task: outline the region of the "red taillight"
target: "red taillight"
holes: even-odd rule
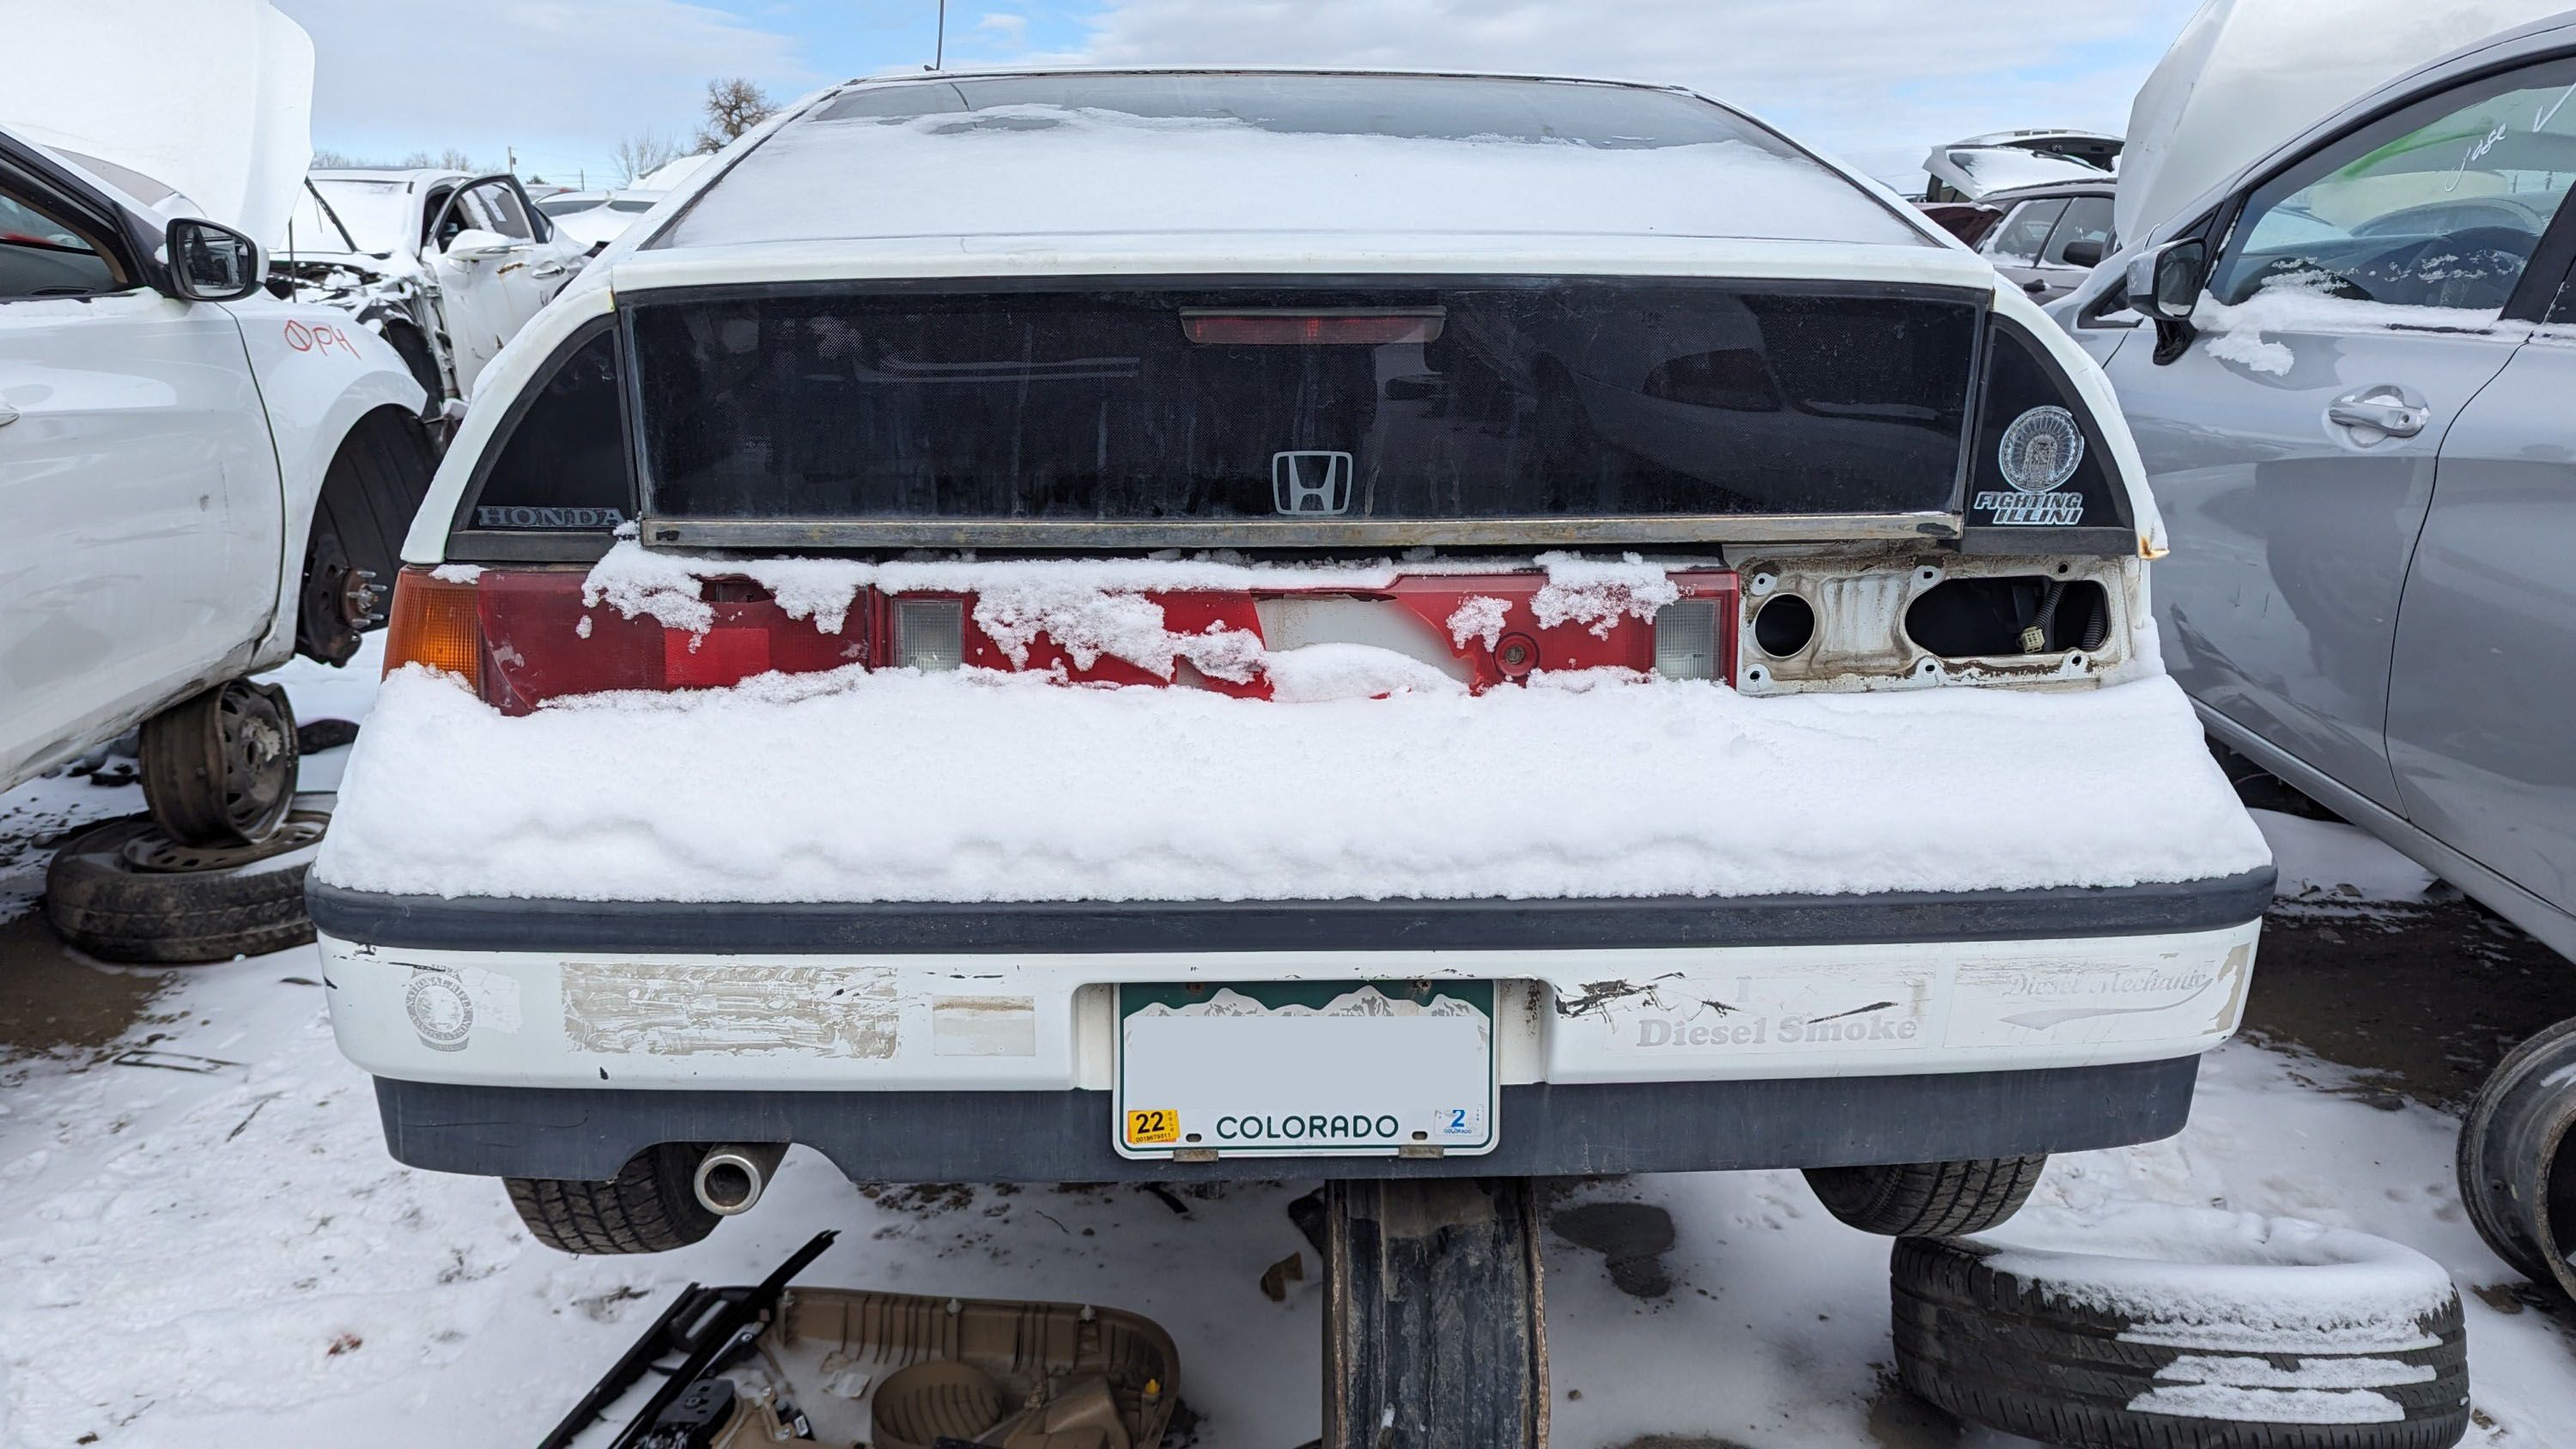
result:
[[[1016,659],[977,623],[974,595],[857,593],[836,631],[825,633],[813,618],[794,618],[760,586],[744,579],[709,580],[701,589],[702,628],[682,627],[582,599],[587,569],[539,566],[483,569],[470,581],[407,566],[396,581],[386,667],[418,662],[456,675],[504,713],[524,713],[551,699],[610,691],[725,687],[762,673],[812,673],[845,667],[981,668],[1049,673],[1087,684],[1137,685],[1180,682],[1239,696],[1269,698],[1270,682],[1258,669],[1217,677],[1177,659],[1166,672],[1106,653],[1078,656],[1044,631],[1026,638]],[[1570,671],[1608,667],[1733,682],[1738,583],[1732,572],[1716,569],[1671,572],[1682,598],[1653,623],[1626,612],[1598,623],[1542,623],[1536,606],[1549,578],[1540,571],[1403,575],[1384,588],[1311,592],[1218,590],[1149,593],[1171,636],[1248,636],[1293,648],[1302,631],[1287,629],[1271,640],[1262,618],[1275,601],[1306,599],[1337,607],[1396,611],[1426,658],[1455,657],[1462,678],[1478,691],[1519,682],[1537,670]],[[1397,634],[1346,622],[1330,639],[1397,641]]]
[[[1182,311],[1185,335],[1191,342],[1208,345],[1265,346],[1372,345],[1431,342],[1441,335],[1445,313],[1435,309],[1357,309],[1345,311],[1284,310],[1278,311]]]
[[[454,675],[479,692],[482,681],[483,641],[477,614],[477,590],[475,582],[439,579],[427,570],[407,566],[397,574],[387,630],[384,670],[388,673],[414,662]]]

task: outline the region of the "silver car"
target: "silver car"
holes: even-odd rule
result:
[[[2500,36],[2389,82],[2202,194],[2052,309],[2112,378],[2168,525],[2172,556],[2157,567],[2155,613],[2166,662],[2216,739],[2399,848],[2560,952],[2576,957],[2576,599],[2576,297],[2569,287],[2576,245],[2576,14]],[[2576,1020],[2534,1033],[2496,1067],[2464,1120],[2458,1167],[2462,1205],[2487,1244],[2529,1278],[2576,1295]]]
[[[2576,293],[2567,289],[2576,236],[2576,17],[2560,17],[2442,59],[2371,92],[2153,228],[2053,312],[2107,366],[2170,528],[2173,557],[2157,569],[2155,612],[2168,668],[2196,701],[2213,736],[2413,857],[2564,954],[2576,946],[2576,468]]]

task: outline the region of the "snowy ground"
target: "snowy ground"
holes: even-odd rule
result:
[[[367,1081],[334,1052],[310,949],[172,973],[107,969],[69,957],[25,910],[43,867],[35,841],[76,821],[140,808],[136,790],[56,778],[0,798],[0,1301],[0,1445],[343,1446],[356,1428],[412,1445],[531,1443],[685,1281],[750,1282],[819,1227],[844,1230],[808,1280],[906,1291],[1084,1299],[1146,1312],[1181,1344],[1184,1393],[1209,1449],[1285,1449],[1314,1435],[1319,1323],[1315,1266],[1275,1304],[1257,1286],[1265,1266],[1305,1246],[1283,1210],[1302,1182],[1164,1198],[1139,1189],[854,1188],[809,1154],[792,1155],[771,1199],[692,1250],[644,1259],[576,1260],[531,1245],[493,1183],[404,1170],[384,1156]],[[2173,1141],[2053,1163],[2040,1199],[2082,1206],[2129,1198],[2297,1215],[2396,1237],[2448,1265],[2468,1297],[2479,1443],[2549,1446],[2576,1420],[2576,1329],[2515,1283],[2464,1223],[2451,1185],[2452,1107],[2505,1042],[2576,1006],[2555,961],[2342,826],[2265,816],[2289,879],[2266,944],[2246,1039],[2210,1057],[2190,1130]],[[1557,1445],[1706,1449],[1993,1446],[2020,1442],[1958,1428],[1889,1386],[1884,1243],[1833,1224],[1790,1172],[1561,1183],[1552,1208],[1566,1231],[1597,1242],[1603,1214],[1563,1216],[1586,1203],[1633,1204],[1668,1214],[1675,1242],[1656,1264],[1627,1263],[1614,1283],[1605,1254],[1552,1233],[1546,1267]],[[368,672],[296,682],[305,717],[362,708]],[[1609,1225],[1653,1231],[1651,1211]]]

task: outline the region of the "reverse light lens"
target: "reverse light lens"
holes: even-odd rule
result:
[[[462,679],[470,689],[480,692],[483,640],[478,611],[478,591],[475,583],[442,581],[426,570],[407,566],[397,575],[387,632],[385,671],[388,675],[407,664],[419,663]]]
[[[1654,619],[1655,671],[1668,679],[1713,680],[1718,674],[1717,610],[1715,600],[1684,599],[1659,609]]]
[[[893,603],[893,667],[949,672],[962,665],[962,601],[954,599],[898,599]]]
[[[1344,311],[1249,311],[1227,312],[1184,310],[1181,315],[1185,334],[1191,342],[1206,345],[1273,346],[1344,345],[1378,345],[1431,342],[1441,335],[1445,313],[1440,308],[1403,310],[1359,309]]]

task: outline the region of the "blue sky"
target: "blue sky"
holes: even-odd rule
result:
[[[1804,138],[1890,176],[1913,168],[1931,146],[1977,131],[2034,124],[2122,129],[2130,96],[2187,16],[2195,0],[2088,0],[2060,7],[2017,0],[1625,0],[1615,5],[1529,0],[964,0],[948,11],[948,61],[958,65],[1020,61],[1311,63],[1495,69],[1607,75],[1684,83],[1756,110]],[[747,75],[784,100],[830,81],[931,60],[936,0],[439,0],[275,0],[313,34],[317,47],[316,146],[383,159],[455,146],[493,164],[514,153],[524,174],[602,182],[619,138],[647,129],[685,138],[708,78]]]

